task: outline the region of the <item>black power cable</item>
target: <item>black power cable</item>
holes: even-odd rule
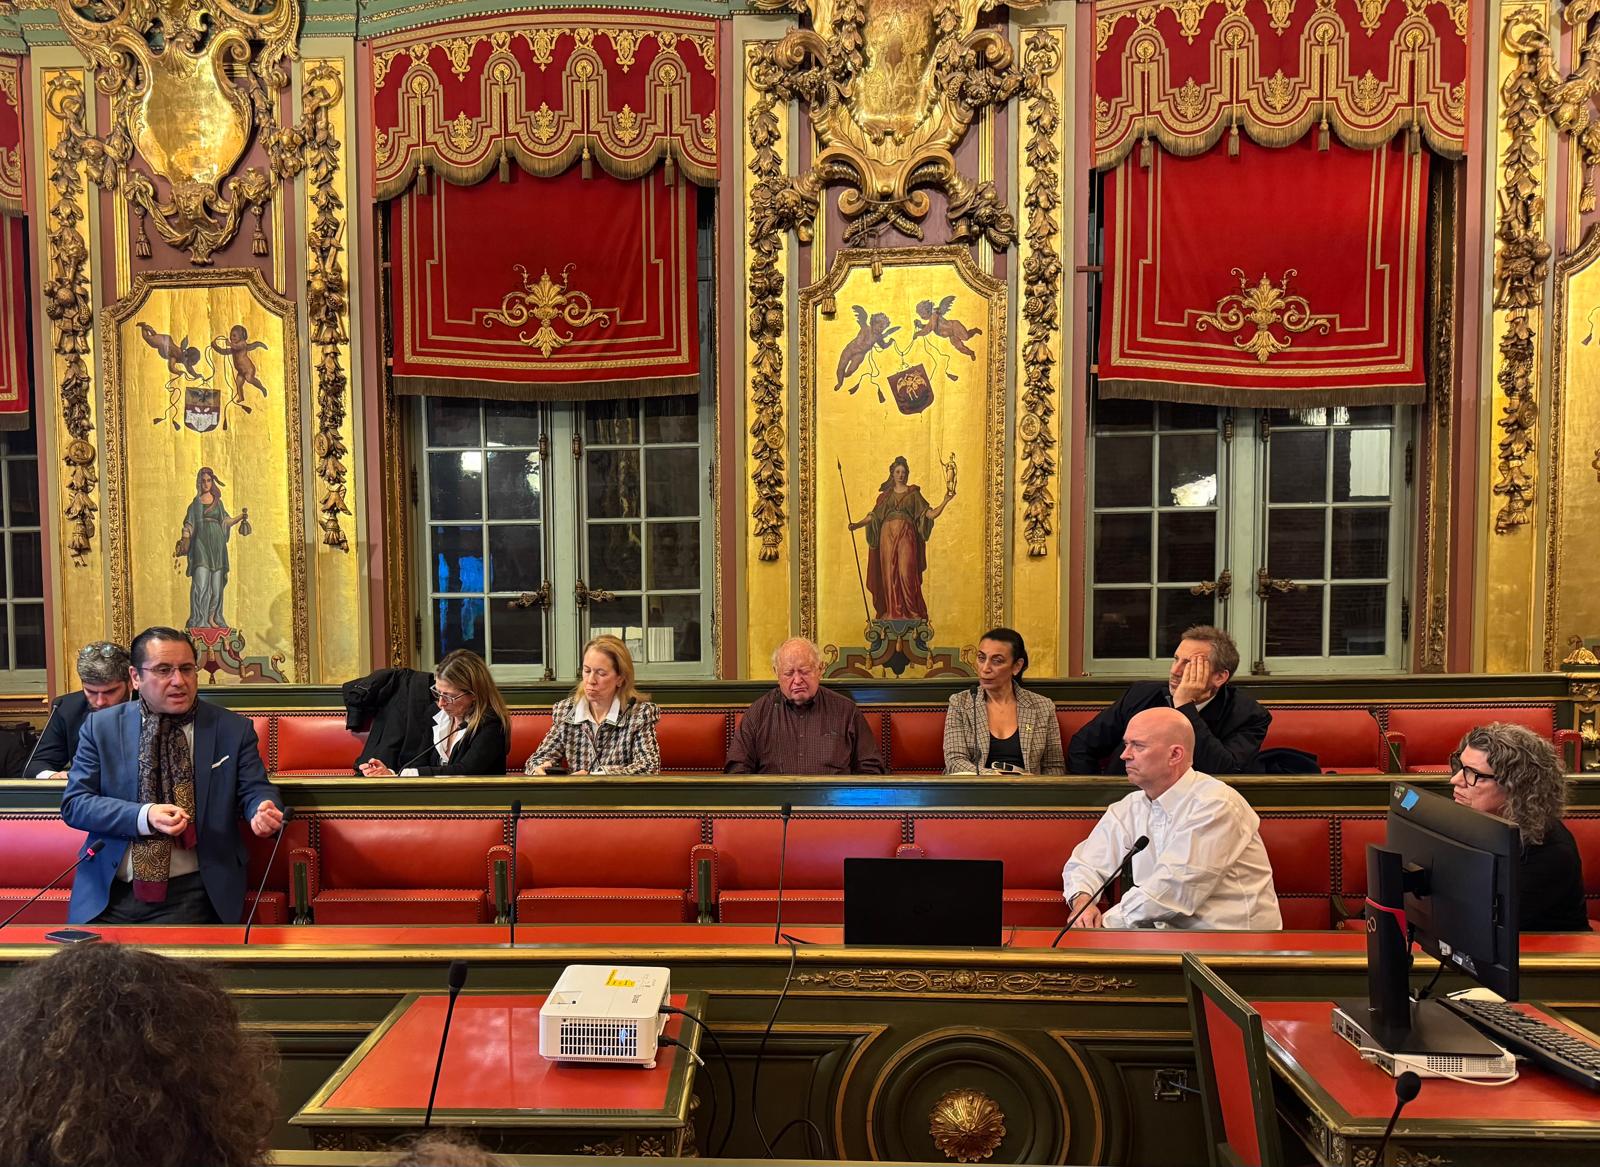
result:
[[[714,1076],[707,1067],[706,1077],[709,1087],[710,1102],[707,1119],[707,1141],[708,1147],[712,1139],[719,1109],[719,1099]],[[658,1048],[662,1046],[676,1047],[683,1050],[704,1068],[704,1060],[685,1044],[672,1037],[663,1035],[658,1038]],[[661,1012],[667,1012],[669,1007],[663,1007]],[[681,1010],[671,1009],[672,1012],[681,1013]]]
[[[698,1017],[674,1006],[664,1005],[659,1009],[661,1013],[680,1016],[696,1024],[711,1042],[715,1049],[728,1080],[730,1095],[730,1110],[727,1127],[720,1142],[712,1149],[714,1138],[714,1122],[708,1122],[707,1133],[707,1149],[713,1157],[721,1158],[732,1133],[737,1119],[737,1088],[728,1058],[717,1034]],[[713,1080],[712,1092],[715,1099],[715,1085]],[[709,1069],[707,1076],[711,1077]]]

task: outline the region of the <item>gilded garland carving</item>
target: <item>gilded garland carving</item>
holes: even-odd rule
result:
[[[949,1158],[962,1163],[974,1162],[991,1157],[1007,1133],[1004,1113],[995,1101],[979,1090],[959,1088],[947,1092],[934,1102],[929,1115],[929,1133],[936,1147]]]
[[[69,72],[52,72],[43,93],[46,112],[57,124],[59,137],[50,150],[49,186],[54,195],[49,207],[47,258],[49,274],[42,287],[45,314],[52,324],[53,350],[62,374],[59,386],[63,424],[70,437],[61,457],[67,468],[65,518],[66,547],[76,566],[86,566],[96,531],[97,505],[92,495],[98,481],[91,415],[91,375],[88,361],[93,323],[93,309],[87,281],[88,245],[82,230],[84,182],[81,172],[87,131],[84,127],[85,93],[81,82]]]
[[[1049,486],[1057,473],[1052,426],[1055,404],[1056,339],[1060,328],[1058,304],[1062,282],[1062,264],[1058,244],[1061,179],[1060,104],[1050,86],[1060,67],[1060,50],[1053,35],[1042,30],[1031,33],[1025,41],[1023,63],[1027,95],[1026,124],[1030,133],[1025,149],[1025,165],[1031,172],[1025,187],[1023,203],[1027,223],[1022,274],[1024,297],[1022,315],[1028,329],[1022,350],[1021,412],[1016,429],[1023,444],[1021,472],[1024,535],[1030,557],[1046,556],[1053,529],[1054,500]]]
[[[1134,980],[1102,974],[1051,972],[1011,972],[969,969],[937,970],[884,969],[825,970],[799,974],[795,983],[821,988],[865,992],[954,994],[1079,996],[1122,991],[1134,987]]]

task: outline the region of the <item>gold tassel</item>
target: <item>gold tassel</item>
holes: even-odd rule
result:
[[[1230,158],[1235,158],[1239,157],[1240,151],[1240,135],[1237,123],[1231,125],[1229,130],[1228,153]]]
[[[587,143],[583,149],[581,157],[581,177],[586,180],[592,179],[593,175],[591,156]]]
[[[670,186],[674,185],[676,177],[676,169],[673,156],[670,152],[666,154],[664,170],[664,179],[665,185]]]
[[[1331,137],[1329,124],[1325,118],[1319,125],[1318,136],[1318,150],[1322,152],[1328,152],[1331,147]]]
[[[498,169],[499,181],[503,183],[510,183],[512,178],[508,147],[503,142],[500,154]]]
[[[1408,153],[1415,155],[1420,153],[1422,146],[1420,125],[1414,120],[1408,129],[1407,140],[1407,147]]]
[[[1151,167],[1153,159],[1153,151],[1152,144],[1149,138],[1145,137],[1140,144],[1140,154],[1139,161],[1141,168],[1148,169]]]
[[[252,254],[256,256],[265,256],[269,253],[267,240],[262,230],[262,222],[263,208],[258,205],[252,208],[255,216],[255,226],[252,241]]]
[[[429,194],[428,172],[425,163],[419,162],[417,170],[416,189],[416,193],[426,198]]]
[[[142,209],[138,213],[138,232],[135,242],[135,251],[137,258],[148,259],[152,256],[151,244],[145,228],[146,215]]]

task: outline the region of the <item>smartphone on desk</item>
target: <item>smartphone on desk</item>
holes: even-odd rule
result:
[[[99,933],[73,928],[66,928],[51,931],[45,934],[45,940],[61,944],[76,944],[97,941],[102,938]]]

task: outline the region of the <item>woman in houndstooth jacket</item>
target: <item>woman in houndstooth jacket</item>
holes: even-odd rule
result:
[[[570,695],[554,704],[551,729],[524,767],[528,775],[543,775],[558,766],[574,775],[601,774],[655,774],[661,769],[657,732],[659,709],[636,690],[633,659],[623,640],[604,634],[585,645],[580,679]]]
[[[1020,682],[1029,661],[1021,634],[1007,628],[995,628],[984,634],[977,648],[978,687],[951,695],[944,725],[945,773],[996,773],[1064,774],[1065,761],[1060,730],[1053,701],[1023,688]]]

